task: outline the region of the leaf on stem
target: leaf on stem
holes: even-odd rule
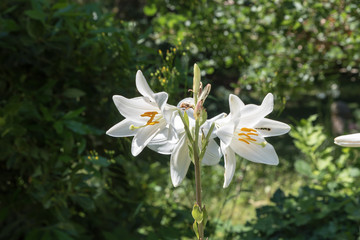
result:
[[[197,237],[198,240],[199,238],[199,232],[196,220],[195,220],[193,224],[193,229]]]
[[[208,214],[205,206],[204,204],[203,211],[203,222],[204,220],[203,224],[203,228],[205,228],[208,218]]]
[[[197,203],[195,203],[192,211],[192,215],[196,222],[199,224],[203,221],[204,214],[203,211],[202,211]]]

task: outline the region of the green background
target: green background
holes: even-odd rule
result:
[[[264,1],[194,1],[176,0],[131,1],[1,0],[0,6],[0,239],[50,240],[95,239],[193,239],[191,209],[195,200],[193,167],[190,167],[187,177],[180,187],[173,188],[170,181],[169,158],[146,149],[135,159],[130,153],[131,138],[116,139],[105,135],[106,130],[123,119],[111,101],[114,94],[130,97],[140,96],[135,87],[135,73],[141,69],[154,91],[165,91],[169,93],[169,103],[175,105],[181,99],[189,96],[187,89],[192,87],[192,67],[195,62],[202,69],[202,82],[212,84],[212,90],[205,104],[210,118],[221,112],[228,112],[228,93],[235,93],[246,103],[260,103],[268,91],[275,95],[275,111],[268,117],[293,125],[290,135],[267,139],[276,149],[281,162],[277,167],[255,164],[239,158],[235,175],[229,188],[223,189],[223,160],[217,167],[203,167],[203,196],[210,218],[204,235],[217,239],[360,239],[360,202],[359,185],[360,175],[359,150],[343,148],[333,145],[333,138],[342,134],[359,132],[360,116],[359,100],[360,86],[360,9],[357,1]]]

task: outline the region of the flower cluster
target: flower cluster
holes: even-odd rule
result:
[[[142,96],[129,99],[118,95],[113,96],[114,102],[120,113],[126,118],[109,129],[106,133],[114,137],[124,137],[133,136],[131,151],[134,156],[138,155],[146,146],[151,149],[161,154],[170,154],[170,170],[172,183],[175,187],[179,185],[185,177],[191,162],[194,162],[195,154],[203,165],[216,165],[224,155],[225,177],[223,188],[227,187],[233,178],[236,165],[235,153],[253,162],[275,165],[279,162],[278,157],[272,145],[266,141],[265,137],[275,136],[287,133],[291,129],[287,124],[265,118],[273,109],[273,96],[270,92],[264,99],[261,105],[245,104],[235,95],[229,95],[230,114],[222,113],[208,120],[207,113],[203,106],[204,102],[210,91],[210,85],[203,87],[200,81],[200,70],[195,63],[194,73],[193,97],[184,99],[175,106],[167,104],[168,96],[167,92],[154,93],[149,86],[140,70],[136,75],[136,87]],[[220,140],[220,147],[215,140],[217,136]]]

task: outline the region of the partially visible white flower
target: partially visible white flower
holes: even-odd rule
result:
[[[334,139],[334,143],[340,146],[345,147],[360,147],[360,133],[354,133],[356,134],[351,134],[339,136]]]
[[[185,129],[180,117],[177,113],[173,118],[172,124],[178,135],[179,140],[173,150],[170,160],[170,170],[172,182],[175,188],[180,184],[185,177],[191,162],[191,159],[189,149],[189,141],[185,133]],[[221,157],[221,153],[220,149],[218,145],[213,138],[216,136],[212,134],[207,147],[207,149],[201,163],[204,165],[215,165],[219,162]],[[191,129],[195,127],[194,109],[194,102],[193,98],[187,98],[179,102],[178,107],[179,108],[186,112],[189,118],[189,128]],[[200,134],[204,133],[206,135],[208,132],[212,123],[219,118],[223,117],[223,113],[219,115],[206,121],[200,128]],[[201,145],[201,137],[199,137],[199,150]]]
[[[229,97],[230,114],[226,117],[217,121],[216,124],[217,129],[216,134],[221,140],[220,144],[222,152],[224,156],[225,174],[224,173],[225,178],[223,187],[226,188],[232,180],[236,166],[236,162],[235,153],[246,159],[254,162],[272,165],[277,165],[279,161],[277,155],[273,146],[264,139],[266,137],[282,135],[286,133],[290,130],[290,126],[284,123],[265,118],[273,109],[273,96],[270,92],[264,99],[260,106],[252,104],[246,105],[235,95],[231,94]]]
[[[120,113],[125,117],[125,119],[112,127],[105,134],[115,137],[121,137],[134,136],[132,141],[131,152],[136,157],[152,140],[156,141],[165,137],[168,138],[172,138],[168,128],[172,112],[176,110],[176,108],[167,104],[168,94],[164,92],[154,93],[150,88],[141,71],[139,70],[136,75],[136,86],[138,90],[144,97],[137,97],[129,99],[119,95],[113,96],[113,100]],[[156,139],[157,135],[159,139]]]

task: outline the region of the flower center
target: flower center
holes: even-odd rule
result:
[[[254,143],[263,146],[264,148],[267,142],[265,141],[264,141],[260,143],[256,142],[259,141],[253,137],[258,136],[259,136],[258,132],[254,129],[250,128],[245,128],[245,127],[240,129],[241,132],[239,133],[238,134],[239,137],[238,140],[247,144]]]
[[[145,125],[141,126],[137,126],[137,127],[133,125],[130,126],[130,130],[134,130],[137,129],[151,125],[154,125],[160,122],[157,120],[160,120],[162,116],[161,116],[154,120],[155,116],[159,113],[155,111],[151,111],[153,112],[146,112],[140,115],[142,117],[150,117],[150,118]]]

